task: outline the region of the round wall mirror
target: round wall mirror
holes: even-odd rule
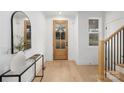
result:
[[[13,55],[14,54],[20,51],[23,51],[31,48],[31,23],[28,17],[24,12],[20,11],[17,11],[13,13],[11,19],[11,49],[12,47],[11,51]]]

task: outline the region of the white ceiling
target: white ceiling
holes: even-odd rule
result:
[[[63,14],[59,15],[59,13],[60,11],[44,11],[44,14],[48,17],[61,16],[68,17],[75,17],[76,16],[78,12],[76,11],[61,11],[61,13]]]

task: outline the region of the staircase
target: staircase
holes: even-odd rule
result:
[[[104,72],[105,78],[107,78],[114,82],[123,82],[124,80],[124,26],[119,29],[108,38],[104,41],[105,52],[104,56],[105,54],[104,58],[105,62],[104,63],[104,67],[105,71]]]
[[[116,65],[116,71],[107,71],[106,74],[107,78],[108,78],[114,82],[124,82],[124,64],[118,64],[120,65]]]

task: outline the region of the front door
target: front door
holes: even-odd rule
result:
[[[68,21],[66,20],[54,20],[53,23],[53,56],[54,58],[52,59],[57,60],[67,60],[68,58]]]

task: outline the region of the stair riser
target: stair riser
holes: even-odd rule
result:
[[[116,68],[117,71],[123,73],[124,75],[124,68],[120,66],[117,65]]]
[[[112,79],[112,82],[122,82],[120,80],[111,74],[107,72],[107,79],[108,77],[111,81]]]

